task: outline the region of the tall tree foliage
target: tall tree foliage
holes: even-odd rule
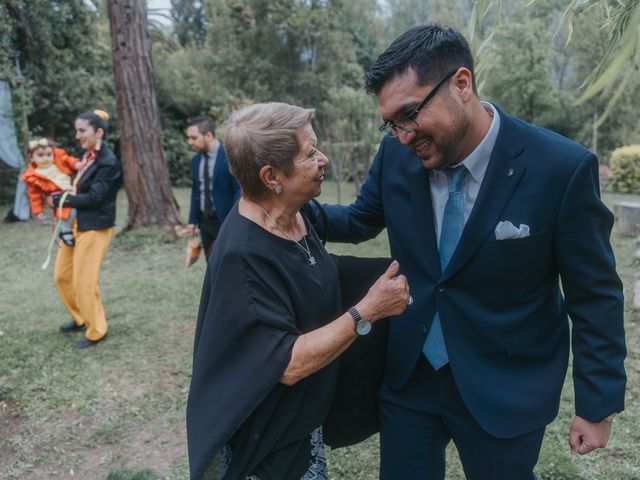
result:
[[[340,137],[327,130],[336,128],[335,123],[327,120],[337,98],[330,93],[345,88],[366,98],[361,91],[363,67],[359,61],[370,63],[374,53],[380,48],[376,28],[382,29],[382,23],[373,21],[375,17],[374,0],[358,0],[354,2],[307,0],[207,0],[204,4],[206,8],[206,37],[203,45],[190,44],[178,49],[155,47],[161,67],[157,71],[160,104],[163,110],[183,119],[182,128],[187,117],[198,114],[208,114],[221,123],[231,110],[241,105],[258,101],[283,101],[317,109],[316,125],[321,140]],[[188,174],[187,152],[180,153],[178,142],[184,135],[177,122],[171,134],[171,154],[182,154],[180,170]],[[346,18],[357,18],[357,22],[349,23]],[[356,136],[352,141],[363,141]]]
[[[621,145],[640,142],[640,117],[638,113],[640,101],[636,93],[640,85],[640,75],[630,75],[625,72],[621,76],[627,79],[622,83],[624,88],[615,99],[615,93],[619,86],[618,80],[614,82],[600,93],[591,97],[588,101],[580,102],[575,101],[584,91],[592,72],[597,71],[598,66],[606,54],[610,39],[610,31],[602,27],[606,14],[596,7],[580,15],[580,22],[576,22],[573,28],[571,41],[566,45],[568,70],[565,89],[571,94],[571,104],[570,109],[575,130],[572,137],[588,146],[592,151],[603,154],[600,159],[606,163],[610,151]]]
[[[200,46],[204,43],[206,32],[206,22],[203,2],[196,0],[171,0],[171,17],[173,20],[174,32],[178,42],[181,46],[196,45]]]
[[[530,21],[505,25],[496,35],[489,54],[492,58],[490,73],[486,78],[483,93],[489,98],[508,109],[510,113],[530,122],[549,127],[562,127],[554,124],[554,119],[561,117],[558,92],[552,79],[549,64],[553,55],[552,44],[552,35],[544,28],[544,24],[539,19]]]
[[[210,0],[208,4],[211,27],[208,31],[208,43],[218,49],[211,59],[211,66],[228,89],[256,101],[275,99],[300,103],[308,106],[320,104],[327,96],[327,89],[338,84],[358,85],[362,72],[357,63],[351,35],[340,28],[338,7],[329,1],[251,0],[240,2],[236,0]]]
[[[88,7],[84,0],[0,0],[0,43],[9,48],[0,48],[0,70],[5,77],[12,78],[16,73],[16,65],[20,65],[25,81],[24,97],[15,104],[16,115],[27,114],[31,134],[49,135],[68,147],[75,146],[72,121],[78,112],[99,107],[113,111],[113,86],[107,24],[97,11]]]
[[[377,0],[344,0],[335,4],[335,8],[339,8],[340,13],[335,17],[339,24],[339,29],[348,34],[355,48],[357,62],[364,70],[368,70],[373,64],[378,56],[387,46],[387,28],[383,19],[383,10]]]
[[[640,106],[637,96],[631,94],[640,82],[638,55],[640,51],[640,0],[623,0],[619,1],[601,0],[535,0],[527,3],[505,2],[498,0],[475,1],[474,11],[485,8],[494,15],[503,16],[502,23],[497,23],[488,31],[488,37],[500,37],[505,24],[518,24],[522,27],[531,20],[543,20],[545,31],[556,33],[553,43],[555,53],[545,62],[556,80],[557,89],[550,92],[560,100],[556,113],[547,125],[589,146],[596,153],[604,151],[605,155],[618,144],[636,142],[640,139],[640,123],[636,112]],[[491,57],[491,76],[495,72]],[[501,49],[494,45],[493,52]]]
[[[471,43],[478,60],[481,95],[488,95],[509,110],[605,152],[621,143],[628,143],[640,132],[632,113],[640,107],[634,94],[639,76],[630,76],[613,111],[608,101],[615,92],[614,88],[580,106],[572,105],[581,84],[608,50],[609,41],[628,26],[639,0],[616,1],[609,10],[592,8],[580,13],[567,47],[563,36],[549,37],[546,32],[555,32],[567,0],[536,0],[532,2],[502,2],[498,0],[348,0],[172,0],[173,32],[154,35],[154,58],[164,145],[174,186],[188,183],[190,154],[183,134],[187,117],[199,114],[211,114],[220,124],[231,110],[248,102],[278,100],[316,108],[319,137],[335,155],[334,167],[344,166],[343,177],[357,179],[366,165],[366,144],[376,144],[381,136],[375,131],[378,114],[376,104],[361,91],[362,74],[394,37],[411,26],[434,20],[474,34]],[[25,75],[24,99],[18,99],[15,112],[27,111],[31,132],[53,135],[65,146],[74,146],[72,120],[79,111],[100,107],[115,113],[109,25],[102,0],[0,0],[0,76],[13,77],[17,58]],[[592,0],[580,4],[603,6],[606,0]],[[607,24],[616,14],[620,22]],[[598,10],[606,15],[592,20]],[[609,109],[606,122],[600,117]],[[532,39],[539,33],[546,39]]]
[[[386,8],[385,20],[387,35],[387,44],[408,29],[417,26],[430,22],[436,22],[449,25],[458,30],[463,31],[468,20],[474,0],[388,0],[382,3]]]
[[[581,15],[596,7],[605,13],[605,20],[601,23],[610,33],[606,50],[592,73],[587,79],[588,88],[584,91],[579,100],[581,102],[585,102],[605,90],[618,80],[618,87],[613,94],[613,100],[618,100],[627,86],[626,83],[633,77],[637,77],[640,64],[638,57],[640,53],[640,0],[620,0],[615,2],[608,0],[571,0],[563,15],[563,19],[566,23],[571,34],[573,27],[573,18]]]

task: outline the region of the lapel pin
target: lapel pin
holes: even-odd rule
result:
[[[509,169],[507,173],[507,176],[511,177],[512,175],[513,177],[514,171],[513,169]]]

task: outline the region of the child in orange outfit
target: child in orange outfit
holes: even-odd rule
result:
[[[44,218],[43,207],[45,197],[55,192],[72,190],[71,175],[84,164],[79,159],[69,155],[61,148],[57,148],[52,140],[45,138],[35,138],[28,143],[28,154],[29,164],[22,178],[27,186],[32,214],[40,220]],[[62,208],[60,231],[60,237],[67,246],[74,246],[74,239],[72,229],[72,223],[75,218],[75,208]],[[54,217],[59,213],[54,209]]]

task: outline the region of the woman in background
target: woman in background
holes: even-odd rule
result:
[[[122,173],[120,163],[112,151],[104,142],[107,134],[108,116],[105,112],[98,110],[79,115],[75,121],[76,138],[84,151],[82,159],[85,163],[81,169],[76,173],[72,183],[75,193],[66,197],[63,206],[77,209],[77,213],[74,246],[61,244],[56,259],[54,276],[57,289],[73,320],[61,325],[60,331],[64,333],[85,329],[85,337],[75,343],[75,348],[84,348],[95,345],[105,339],[108,327],[99,289],[99,276],[100,268],[114,233],[116,210],[116,196],[122,181]],[[61,197],[55,194],[52,198],[53,206],[58,207]]]

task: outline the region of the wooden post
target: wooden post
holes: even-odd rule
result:
[[[618,232],[624,235],[637,235],[640,231],[640,203],[624,202],[615,204],[614,209],[616,224]]]

